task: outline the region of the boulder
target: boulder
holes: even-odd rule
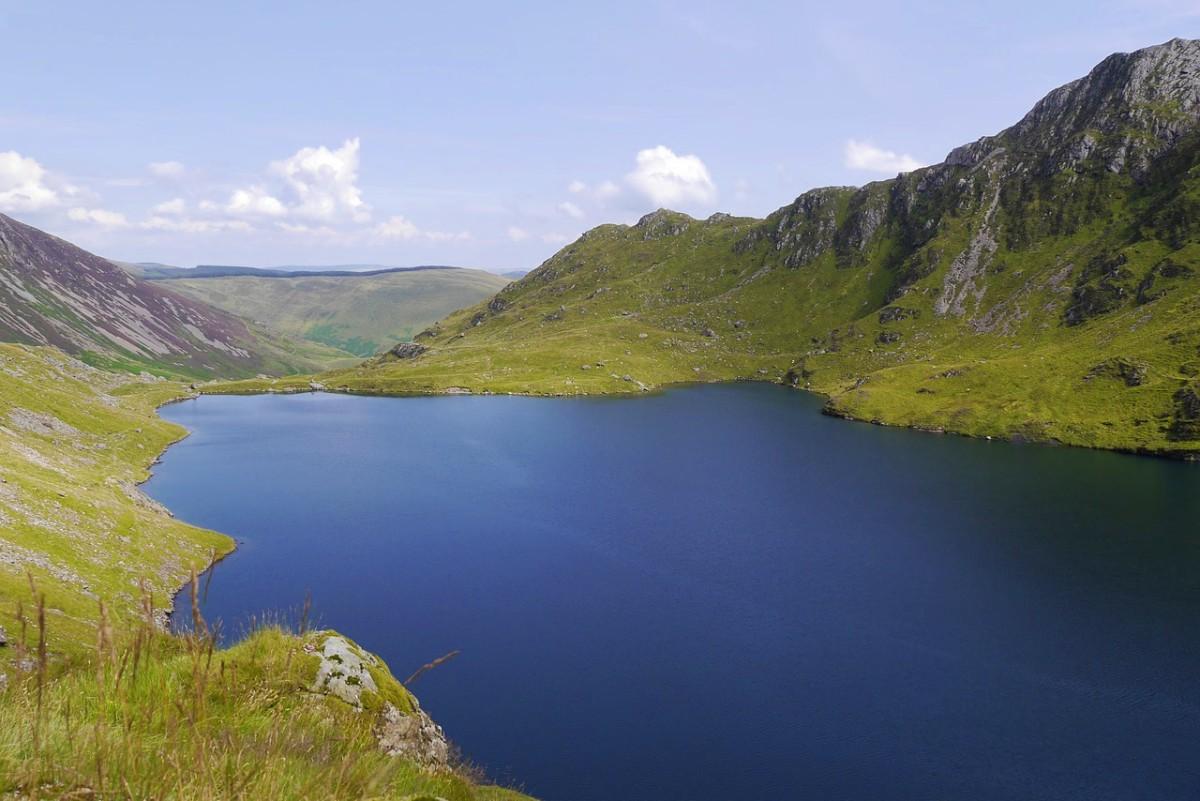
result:
[[[418,357],[427,351],[427,347],[415,342],[403,342],[396,345],[388,351],[392,357],[399,359],[410,359]]]
[[[1093,366],[1085,376],[1083,380],[1090,381],[1097,378],[1109,378],[1119,380],[1129,387],[1136,387],[1143,384],[1147,376],[1147,365],[1118,357],[1114,357]]]
[[[363,693],[378,693],[379,689],[368,667],[376,662],[374,658],[363,652],[341,636],[328,636],[317,653],[320,660],[312,689],[316,692],[334,696],[353,706],[363,708]]]
[[[443,731],[420,707],[416,699],[390,673],[381,659],[363,649],[348,639],[333,632],[316,632],[304,646],[304,652],[317,658],[316,670],[310,691],[333,698],[363,712],[371,712],[376,714],[372,730],[379,748],[386,754],[409,760],[426,769],[437,770],[449,768],[452,749]]]

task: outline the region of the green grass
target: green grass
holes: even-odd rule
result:
[[[18,660],[28,659],[34,667],[16,675],[0,696],[0,792],[32,799],[99,798],[160,799],[446,799],[450,801],[517,801],[526,797],[511,791],[479,784],[477,774],[469,765],[431,771],[403,758],[387,756],[375,746],[375,715],[313,690],[317,658],[311,653],[327,632],[294,633],[263,627],[230,649],[216,650],[209,635],[164,636],[148,615],[136,629],[117,632],[106,626],[101,611],[95,651],[66,668],[51,665],[41,645],[42,628],[54,625],[42,612],[25,632],[30,641],[13,643]],[[383,667],[374,672],[381,694],[411,710],[412,697]]]
[[[187,395],[182,384],[162,381],[130,381],[130,377],[95,370],[53,349],[0,345],[0,528],[0,594],[0,625],[12,631],[16,625],[14,600],[27,591],[26,572],[30,570],[47,597],[49,612],[57,622],[50,649],[64,655],[90,646],[94,632],[95,598],[105,598],[118,625],[137,616],[143,587],[150,592],[157,608],[163,609],[194,568],[200,568],[233,548],[232,539],[179,522],[139,492],[136,485],[148,477],[147,467],[162,450],[185,435],[184,430],[160,419],[155,412],[159,404]]]

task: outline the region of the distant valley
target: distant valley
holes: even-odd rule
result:
[[[287,336],[324,345],[350,356],[368,358],[399,342],[407,341],[420,331],[453,311],[489,298],[508,284],[510,279],[486,271],[447,267],[383,268],[352,270],[341,268],[291,270],[201,266],[193,269],[171,268],[146,269],[148,281],[262,325]]]

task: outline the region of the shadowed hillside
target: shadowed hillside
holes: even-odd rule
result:
[[[236,377],[265,372],[276,373],[299,372],[329,365],[337,356],[324,348],[296,343],[253,328],[236,316],[135,277],[108,261],[37,229],[0,214],[0,341],[54,346],[98,365],[179,375]]]

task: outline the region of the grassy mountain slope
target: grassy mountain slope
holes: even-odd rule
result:
[[[96,365],[180,376],[232,376],[309,371],[330,365],[338,357],[327,348],[313,343],[298,343],[248,324],[233,315],[132,276],[109,261],[34,228],[0,214],[0,341],[54,346]]]
[[[1188,455],[1200,453],[1200,85],[1200,41],[1178,41],[1106,59],[1087,76],[1050,93],[1016,126],[953,151],[943,163],[865,186],[814,189],[763,221],[716,215],[702,222],[667,210],[648,215],[636,225],[597,227],[488,302],[454,314],[417,337],[420,348],[403,348],[359,368],[325,375],[324,384],[353,391],[620,392],[691,380],[767,379],[826,393],[831,412],[863,419],[972,434]]]
[[[335,799],[439,797],[461,801],[516,801],[524,796],[476,784],[469,772],[446,764],[442,735],[381,661],[351,644],[375,687],[352,704],[318,682],[323,650],[335,633],[262,629],[228,650],[216,650],[209,635],[173,636],[162,631],[163,611],[190,574],[233,549],[232,539],[179,522],[136,487],[159,452],[186,432],[156,416],[157,405],[187,395],[182,384],[103,372],[50,348],[0,345],[0,796],[28,798],[326,798]]]
[[[507,279],[479,270],[440,268],[337,275],[303,275],[191,278],[157,282],[178,292],[294,337],[320,343],[364,358],[396,342],[410,340],[414,334],[454,310],[488,298],[507,284]]]
[[[93,643],[96,599],[104,597],[117,624],[138,619],[144,580],[157,609],[164,608],[192,569],[205,567],[213,557],[233,549],[230,539],[177,522],[136,488],[156,454],[185,433],[156,416],[158,404],[182,394],[178,383],[132,380],[128,377],[96,370],[53,349],[0,344],[0,600],[0,626],[16,631],[15,600],[29,595],[26,571],[31,571],[41,592],[45,593],[56,631],[49,645],[55,653],[71,654]]]

